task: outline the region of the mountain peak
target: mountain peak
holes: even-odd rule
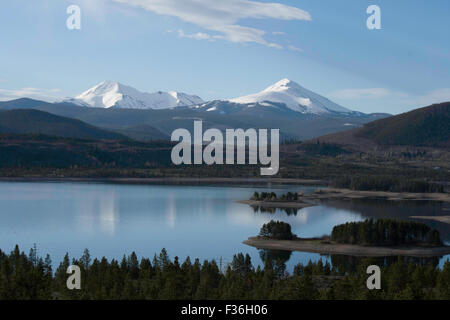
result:
[[[120,84],[116,81],[110,80],[104,80],[104,81],[98,84],[97,86],[108,86],[116,85]]]
[[[275,92],[284,91],[290,89],[303,89],[299,84],[287,78],[285,78],[281,80],[263,90],[263,92]]]
[[[285,78],[270,86],[258,93],[229,100],[230,102],[245,104],[264,103],[265,106],[269,103],[285,104],[288,108],[298,112],[316,114],[339,113],[351,113],[352,111],[341,106],[333,102],[322,96],[304,88],[297,83],[289,79]]]
[[[180,106],[188,106],[205,102],[201,98],[195,95],[190,95],[174,91],[168,92],[159,91],[154,93],[141,92],[131,87],[112,80],[105,80],[77,96],[75,99],[67,100],[70,102],[85,106],[101,108],[109,108],[113,107],[117,108],[140,109],[159,109],[170,108]]]
[[[120,86],[124,86],[118,82],[110,80],[106,80],[96,85],[87,91],[104,90],[117,90]]]

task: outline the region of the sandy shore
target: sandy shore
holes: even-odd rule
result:
[[[0,177],[0,181],[9,182],[95,182],[112,183],[135,184],[217,184],[265,184],[269,183],[284,184],[315,185],[323,185],[326,183],[321,180],[295,179],[273,178],[204,178],[178,177],[139,178],[108,178],[86,177],[6,177]]]
[[[440,222],[450,224],[450,216],[411,216],[410,218],[420,219],[431,220]]]
[[[424,200],[433,201],[437,201],[450,202],[450,193],[413,193],[401,192],[403,193],[395,192],[373,191],[358,191],[346,189],[325,188],[303,196],[303,200],[321,200],[344,199],[382,199],[396,201],[401,200],[426,201]]]
[[[427,257],[440,256],[450,254],[450,246],[426,248],[422,247],[378,247],[327,243],[322,243],[321,240],[280,240],[266,239],[258,237],[251,237],[242,243],[260,249],[282,250],[308,252],[324,254],[332,254],[356,256],[369,256],[373,257],[392,256],[408,256]]]
[[[244,200],[241,200],[236,202],[249,205],[253,207],[274,208],[304,208],[318,205],[313,203],[299,202],[292,202],[274,201],[272,202],[266,201]]]

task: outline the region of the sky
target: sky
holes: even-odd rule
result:
[[[51,101],[74,96],[105,80],[113,80],[146,92],[174,90],[198,95],[205,100],[233,98],[257,92],[286,77],[350,109],[367,113],[382,112],[397,114],[434,103],[450,101],[450,1],[446,0],[357,0],[296,0],[221,0],[16,0],[3,2],[0,11],[0,100],[29,97]],[[381,13],[381,29],[368,30],[366,22],[370,15],[366,11],[369,5],[378,5]],[[81,29],[68,29],[67,24],[69,5],[78,5],[81,11]]]

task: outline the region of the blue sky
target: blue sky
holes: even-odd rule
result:
[[[203,99],[232,98],[256,92],[283,78],[288,78],[351,109],[366,112],[387,112],[395,114],[437,102],[450,101],[450,2],[446,0],[371,0],[309,0],[305,1],[195,0],[17,0],[2,3],[0,11],[0,35],[3,43],[0,52],[0,100],[26,96],[49,100],[76,95],[104,80],[115,80],[143,91],[174,90],[200,95]],[[81,7],[81,30],[70,30],[66,28],[67,8],[71,3]],[[377,4],[381,9],[381,30],[369,30],[366,26],[367,6]]]

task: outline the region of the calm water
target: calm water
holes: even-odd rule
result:
[[[273,219],[289,222],[297,235],[304,237],[319,236],[330,233],[334,225],[346,222],[363,220],[368,217],[394,217],[406,219],[411,215],[449,215],[448,208],[439,203],[367,201],[345,201],[329,202],[324,205],[302,209],[295,214],[289,215],[278,209],[274,213],[256,212],[249,206],[236,203],[236,200],[248,199],[255,191],[273,191],[279,194],[294,191],[311,192],[315,187],[280,185],[243,187],[239,186],[196,186],[104,184],[96,183],[34,183],[4,182],[0,185],[0,248],[5,251],[11,251],[16,243],[26,252],[36,243],[40,255],[49,253],[55,263],[59,263],[66,252],[72,257],[80,257],[85,247],[89,249],[93,257],[119,258],[134,251],[141,257],[151,257],[165,247],[171,257],[178,256],[183,260],[188,255],[193,258],[222,260],[226,265],[237,252],[249,253],[254,264],[261,264],[259,250],[242,244],[243,240],[257,234],[262,224]],[[329,259],[318,254],[294,252],[287,263],[289,269],[299,262],[306,263],[310,260]],[[450,242],[450,229],[448,225],[423,220],[428,224],[438,229],[446,242]],[[448,256],[441,259],[441,265]]]

